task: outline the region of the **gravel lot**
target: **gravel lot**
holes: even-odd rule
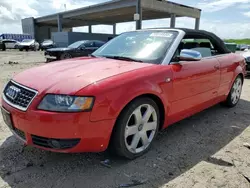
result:
[[[121,184],[131,183],[132,180],[144,181],[144,185],[136,186],[139,188],[204,188],[222,187],[233,188],[246,188],[250,187],[250,150],[242,145],[250,140],[250,80],[246,79],[244,85],[241,100],[239,104],[236,108],[230,109],[225,108],[218,105],[180,122],[170,127],[166,130],[160,133],[150,152],[140,158],[133,161],[129,161],[110,156],[107,152],[103,153],[93,154],[86,153],[80,154],[61,154],[44,151],[30,147],[23,147],[22,143],[15,138],[4,124],[0,115],[0,188],[7,188],[11,187],[20,188],[69,188],[73,187],[78,188],[113,188],[117,187]],[[0,52],[0,88],[16,73],[33,66],[42,65],[45,61],[42,52],[24,52],[8,51],[6,52]],[[111,169],[100,164],[101,160],[110,159]],[[9,61],[18,62],[18,64],[9,64]]]

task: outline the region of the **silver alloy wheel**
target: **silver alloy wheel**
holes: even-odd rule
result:
[[[125,144],[128,150],[132,153],[139,153],[143,151],[148,148],[154,137],[156,132],[157,124],[158,118],[157,120],[157,115],[156,111],[153,106],[152,106],[148,104],[143,104],[136,108],[130,116],[127,122],[126,127],[124,138],[125,138]]]
[[[233,86],[231,96],[231,100],[233,104],[235,104],[239,101],[242,89],[242,82],[241,78],[237,78],[234,83]]]

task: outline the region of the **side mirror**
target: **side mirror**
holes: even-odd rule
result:
[[[182,50],[181,50],[179,58],[180,60],[189,61],[200,61],[202,58],[202,56],[200,52],[193,50],[188,49],[184,49]]]

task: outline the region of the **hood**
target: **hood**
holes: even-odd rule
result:
[[[45,92],[50,93],[73,94],[83,88],[91,84],[110,77],[138,69],[154,65],[150,64],[116,60],[101,58],[97,58],[84,57],[72,59],[61,61],[59,61],[41,66],[29,69],[23,72],[16,75],[13,80],[21,84],[34,89],[41,93]]]
[[[46,50],[49,52],[64,51],[69,51],[73,49],[71,48],[53,48]]]
[[[49,45],[53,45],[53,42],[44,42],[40,45],[46,46]]]
[[[29,41],[31,42],[20,42],[19,45],[24,45],[25,46],[30,45],[34,43],[34,41]]]

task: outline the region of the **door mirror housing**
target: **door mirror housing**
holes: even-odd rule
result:
[[[179,58],[180,61],[199,61],[203,58],[202,57],[201,53],[195,50],[186,49],[182,49],[184,50],[181,50]]]

